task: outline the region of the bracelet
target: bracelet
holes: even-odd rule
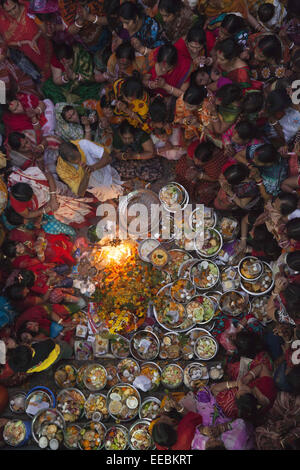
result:
[[[256,376],[253,371],[250,370],[249,373],[250,374],[252,375],[255,380]]]
[[[36,122],[32,122],[33,126],[36,126],[40,124],[38,121]]]
[[[247,237],[241,237],[241,240],[247,240]]]
[[[228,380],[226,383],[227,389],[230,389]]]
[[[169,94],[173,94],[174,90],[174,88],[175,87],[171,86],[171,92],[170,90]]]
[[[269,123],[273,126],[274,126],[278,124],[278,121],[273,122],[275,123]]]
[[[37,107],[36,110],[39,110],[39,113],[42,114],[42,111],[40,107]]]
[[[61,318],[57,323],[60,325],[61,324],[63,320]]]
[[[65,78],[64,74],[63,73],[62,78],[63,83],[68,83],[69,81],[69,80]]]
[[[289,47],[290,51],[295,45],[295,44],[293,41]]]
[[[279,295],[277,293],[273,292],[272,292],[271,296],[273,297],[277,297]]]
[[[91,23],[96,24],[98,20],[98,15],[95,15],[95,18],[93,22]]]
[[[148,49],[146,46],[143,53],[143,57],[144,56],[148,53]]]
[[[79,25],[76,21],[76,19],[74,23],[76,27],[80,29],[81,27],[82,29],[83,25]]]
[[[49,193],[50,195],[53,194],[57,194],[57,191],[50,191]]]

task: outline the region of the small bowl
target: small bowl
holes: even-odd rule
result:
[[[155,419],[159,416],[161,409],[160,411],[161,400],[160,400],[156,397],[148,397],[141,403],[139,411],[139,418],[142,419],[151,419],[151,420]],[[157,414],[154,418],[152,414],[152,418],[148,417],[148,418],[142,415],[142,411],[144,407],[147,403],[152,403],[151,402],[156,403],[154,404],[158,405]]]
[[[161,380],[161,384],[168,389],[173,390],[174,390],[180,387],[183,383],[184,378],[183,369],[177,364],[173,364],[173,363],[165,366],[162,370]],[[166,370],[166,369],[170,368],[171,367],[178,370],[180,373],[181,377],[180,382],[179,382],[175,384],[166,383],[163,379],[163,376]]]
[[[112,426],[108,429],[107,429],[104,440],[104,449],[109,451],[120,450],[125,450],[128,446],[128,429],[124,426],[119,424],[115,424],[117,425]],[[114,449],[110,446],[107,445],[108,435],[113,429],[117,429],[120,430],[123,434],[125,440],[125,444],[123,448],[121,449]]]
[[[70,450],[74,450],[78,449],[78,442],[80,438],[80,432],[82,428],[77,424],[71,424],[67,426],[64,432],[64,439],[63,443],[66,448]],[[77,443],[74,444],[76,445],[69,445],[66,439],[67,431],[68,427],[69,429],[70,427],[77,430],[78,432],[78,438]]]
[[[140,425],[145,425],[145,428],[149,427],[151,420],[141,419],[137,421],[130,427],[129,432],[129,445],[132,450],[142,450],[133,445],[132,440],[132,439],[134,435],[137,430],[134,428],[136,428]],[[148,450],[153,449],[154,444],[149,429],[145,432],[147,432],[149,439],[149,445],[147,449],[141,449],[144,450]]]
[[[238,272],[241,278],[247,282],[254,282],[260,278],[263,273],[263,265],[261,261],[257,258],[253,256],[246,256],[239,262],[238,267]],[[258,270],[257,275],[252,277],[248,278],[242,273],[242,266],[245,261],[247,261],[248,260],[253,260],[258,266]]]
[[[107,381],[107,372],[105,368],[105,367],[100,364],[94,363],[96,364],[92,364],[87,367],[84,376],[84,383],[86,388],[90,391],[95,392],[100,391],[105,388]],[[91,383],[88,379],[89,379],[89,375],[93,373],[91,372],[98,369],[100,369],[104,376],[104,379],[101,384],[95,385]]]
[[[11,396],[9,400],[9,407],[12,412],[16,414],[24,414],[25,412],[26,393],[21,391],[20,391]]]
[[[138,330],[132,337],[130,341],[130,351],[132,356],[137,360],[145,360],[150,361],[154,360],[158,356],[160,347],[160,343],[158,338],[155,333],[151,332],[152,331]],[[151,356],[152,357],[146,357],[146,352],[143,357],[140,352],[136,349],[135,345],[135,341],[138,341],[138,338],[140,338],[140,345],[142,341],[147,341],[152,343],[152,344],[156,343],[156,352],[155,350]]]
[[[206,361],[208,361],[212,359],[217,355],[218,351],[218,344],[214,337],[210,335],[211,336],[207,335],[208,336],[204,336],[197,339],[194,346],[195,355],[196,355],[198,359]],[[201,356],[198,350],[198,346],[200,341],[208,340],[210,343],[214,343],[214,353],[209,356],[210,357],[206,356],[206,357]]]
[[[160,242],[158,240],[154,239],[148,238],[139,243],[138,248],[138,252],[141,259],[146,262],[150,262],[149,261],[148,255],[156,248],[160,246]],[[143,251],[147,245],[152,245],[154,246],[150,247],[150,250],[146,250],[149,252],[144,253]]]

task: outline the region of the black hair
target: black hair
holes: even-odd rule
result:
[[[275,60],[276,63],[279,63],[282,58],[282,48],[281,43],[277,36],[275,35],[266,35],[258,42],[258,46],[261,51],[266,58]]]
[[[208,448],[207,446],[207,442],[206,445],[206,449],[210,451],[220,450],[225,451],[223,450],[227,450],[224,443],[223,442],[219,442],[219,443],[212,446],[208,444]]]
[[[290,239],[294,239],[295,240],[300,241],[300,218],[295,218],[287,222],[286,226],[288,238]]]
[[[157,56],[157,62],[159,63],[165,61],[168,65],[173,67],[177,64],[178,58],[178,54],[177,50],[175,46],[170,44],[167,44],[160,46]]]
[[[55,53],[58,60],[65,59],[70,59],[74,57],[74,52],[72,46],[71,46],[67,44],[62,44],[56,49]]]
[[[273,17],[275,13],[275,8],[273,4],[269,3],[265,3],[261,4],[258,10],[258,18],[264,23],[266,23],[270,21]]]
[[[262,110],[264,105],[264,96],[262,92],[260,91],[254,91],[256,92],[247,93],[243,100],[242,107],[242,109],[245,114],[249,114],[256,113]]]
[[[63,160],[68,161],[72,161],[74,158],[74,152],[78,152],[76,145],[70,142],[62,142],[59,146],[59,154]]]
[[[119,132],[122,136],[123,135],[127,133],[131,133],[129,134],[135,135],[135,129],[127,120],[123,120],[121,124],[118,127]]]
[[[121,17],[125,19],[126,20],[134,20],[137,18],[141,18],[145,15],[143,9],[139,3],[139,5],[129,1],[127,1],[122,4],[119,9],[119,17]]]
[[[300,250],[298,250],[296,251],[287,253],[286,260],[288,267],[295,271],[300,271]]]
[[[25,287],[24,285],[14,284],[6,288],[5,293],[6,296],[12,301],[17,301],[17,302],[21,301],[25,299],[25,295],[24,295],[23,291]]]
[[[252,359],[259,353],[264,350],[264,344],[259,335],[251,331],[240,331],[236,336],[233,342],[237,349],[237,353],[239,357],[246,357]]]
[[[64,120],[64,121],[68,122],[66,118],[66,113],[74,109],[75,108],[71,105],[68,105],[64,106],[64,107],[61,112],[62,117]]]
[[[227,168],[224,172],[224,176],[230,185],[236,185],[245,180],[249,175],[249,170],[247,166],[241,163],[236,163]]]
[[[202,162],[206,162],[210,160],[213,156],[213,151],[214,153],[215,148],[214,144],[210,141],[206,141],[208,142],[203,142],[198,145],[195,150],[194,155],[196,158]]]
[[[121,89],[123,94],[128,98],[135,97],[138,99],[142,99],[144,92],[144,87],[141,80],[137,75],[138,74],[134,74],[134,75],[126,79],[123,84]]]
[[[29,184],[20,182],[15,184],[11,187],[11,193],[14,198],[19,201],[24,202],[30,201],[34,194],[32,188]]]
[[[2,253],[9,258],[15,258],[16,256],[16,242],[9,240],[4,240],[3,245],[2,243],[1,249]]]
[[[135,58],[135,51],[130,42],[127,41],[122,43],[117,47],[115,52],[118,59],[127,59],[131,61],[132,62]]]
[[[288,0],[286,7],[287,12],[289,16],[299,18],[300,16],[300,5],[298,0]]]
[[[205,86],[190,85],[185,92],[183,98],[183,100],[187,103],[191,105],[200,105],[206,97],[207,95],[207,90]]]
[[[227,14],[223,20],[220,26],[227,30],[229,34],[233,35],[246,28],[246,25],[244,20],[241,16],[234,14]]]
[[[216,92],[216,96],[220,99],[221,99],[222,103],[223,106],[227,106],[233,103],[234,102],[239,101],[241,100],[243,95],[242,90],[239,85],[235,84],[227,84],[222,87]]]
[[[200,67],[198,68],[191,73],[190,78],[190,85],[194,85],[198,86],[196,82],[196,80],[198,73],[207,73],[210,77],[212,69],[212,67],[210,66],[206,66],[206,65],[202,67]]]
[[[260,224],[254,228],[254,235],[253,240],[255,243],[259,243],[263,244],[267,238],[269,242],[269,240],[271,237],[271,235],[267,228],[265,224]]]
[[[282,251],[275,238],[271,237],[270,239],[266,238],[265,241],[264,251],[266,256],[265,257],[266,261],[276,261],[279,257],[281,255]]]
[[[239,418],[241,418],[245,420],[252,421],[256,419],[257,417],[258,410],[258,406],[259,404],[257,399],[251,394],[249,393],[245,393],[247,394],[244,394],[238,398],[236,398],[236,403],[238,410],[238,414]]]
[[[19,214],[10,206],[6,208],[4,212],[4,215],[8,223],[13,226],[19,226],[23,224],[24,222],[24,221],[23,217]]]
[[[300,365],[296,365],[298,366],[294,366],[291,370],[286,376],[286,380],[291,389],[291,393],[292,393],[296,395],[300,395]]]
[[[280,88],[274,90],[270,92],[266,99],[266,110],[270,116],[274,115],[274,113],[281,111],[283,111],[289,107],[290,107],[292,103],[290,98],[286,90],[287,89]]]
[[[166,423],[162,422],[157,422],[159,423],[155,423],[152,429],[152,436],[154,443],[160,445],[158,446],[166,447],[169,449],[176,443],[178,438],[177,431],[170,425]]]
[[[298,198],[297,195],[286,192],[281,192],[278,196],[278,197],[281,202],[280,211],[282,215],[288,215],[295,211],[297,207],[298,202]]]
[[[279,157],[276,148],[271,144],[267,144],[267,143],[258,147],[255,151],[255,156],[257,156],[258,160],[261,164],[274,164],[279,161],[278,160]]]
[[[9,350],[8,355],[8,364],[11,369],[15,372],[26,372],[30,366],[32,355],[31,349],[24,345],[20,345],[13,349]]]
[[[24,333],[28,333],[33,336],[32,337],[36,336],[36,333],[27,330],[27,322],[24,322],[18,330],[17,333],[17,338],[16,338],[18,343],[20,344],[22,341],[22,334]]]
[[[106,95],[103,95],[100,100],[100,104],[101,108],[109,108],[114,109],[114,106],[111,104],[112,102],[110,97]]]
[[[197,23],[192,26],[188,32],[186,39],[187,42],[195,42],[200,44],[204,46],[206,52],[206,35],[204,30],[203,27],[201,27],[199,23]]]
[[[241,46],[232,38],[230,37],[218,42],[216,46],[216,50],[222,52],[224,56],[227,60],[231,60],[238,57],[242,51]]]
[[[257,131],[254,125],[250,122],[245,120],[241,120],[236,124],[235,129],[240,138],[245,141],[249,141],[255,137]]]
[[[288,313],[292,318],[296,317],[297,318],[299,317],[300,309],[300,285],[294,282],[295,283],[289,283],[285,290],[284,290],[283,294],[286,301],[286,309]]]
[[[21,269],[16,280],[15,284],[20,285],[20,286],[29,288],[33,287],[33,286],[35,282],[35,274],[31,271],[25,269]]]
[[[17,150],[19,150],[21,145],[21,139],[25,139],[25,135],[23,133],[19,132],[11,132],[8,136],[8,143],[12,149]]]
[[[154,100],[150,103],[149,108],[149,114],[151,118],[152,121],[157,122],[165,122],[167,119],[168,111],[166,103],[162,97],[158,96],[156,96]]]
[[[166,11],[169,14],[180,14],[180,10],[182,9],[183,5],[181,0],[160,0],[158,5],[158,9]]]

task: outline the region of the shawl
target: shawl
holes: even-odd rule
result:
[[[77,169],[72,165],[64,160],[59,156],[57,160],[57,164],[56,169],[58,175],[62,180],[62,181],[66,183],[75,194],[77,194],[82,180],[84,176],[84,170],[80,165]],[[84,154],[79,145],[79,140],[71,141],[77,148],[80,153],[81,157],[81,163],[86,163],[86,158]]]

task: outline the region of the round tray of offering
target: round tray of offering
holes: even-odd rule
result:
[[[53,408],[55,407],[55,397],[52,391],[46,387],[40,386],[35,387],[27,393],[25,403],[25,411],[28,416],[32,418],[38,412],[42,409]]]
[[[64,389],[59,392],[57,396],[57,402],[56,407],[61,413],[66,423],[69,422],[73,423],[79,420],[82,416],[84,412],[85,397],[83,393],[79,389],[73,388]]]
[[[124,450],[127,448],[128,444],[128,431],[126,427],[122,425],[115,425],[107,429],[104,440],[104,446],[105,450]]]
[[[263,272],[258,280],[252,282],[248,282],[242,279],[241,282],[241,288],[248,294],[252,296],[262,296],[268,293],[273,289],[274,285],[274,277],[272,269],[270,265],[262,260],[263,268]]]
[[[147,397],[142,403],[140,407],[139,414],[140,419],[146,419],[153,420],[159,417],[159,416],[161,412],[160,408],[161,402],[157,397]]]
[[[136,377],[139,375],[140,371],[140,367],[136,360],[131,358],[126,358],[122,360],[117,364],[117,374],[119,378],[120,381],[126,383],[133,383]]]
[[[141,370],[140,375],[143,375],[147,377],[151,380],[151,387],[149,391],[153,391],[157,390],[160,384],[161,380],[161,369],[158,364],[157,364],[153,362],[146,362],[141,364]]]
[[[54,374],[54,379],[57,386],[61,388],[68,388],[73,387],[76,385],[77,377],[77,370],[73,365],[69,364],[64,364],[66,365],[62,365],[57,368]]]
[[[265,296],[256,297],[252,298],[251,303],[251,312],[261,323],[265,325],[268,323],[272,322],[272,319],[268,317],[266,313],[266,308],[270,297],[269,295],[265,295]]]
[[[159,227],[159,212],[156,208],[160,205],[160,201],[158,195],[154,192],[150,190],[146,189],[140,189],[132,192],[128,194],[124,197],[120,198],[119,207],[119,214],[120,228],[127,233],[136,236],[135,232],[130,232],[131,221],[136,219],[136,211],[132,211],[134,215],[129,215],[131,207],[134,205],[139,204],[143,205],[147,209],[148,217],[148,223],[144,220],[145,226],[141,228],[139,232],[139,236],[143,237],[147,237],[149,232],[154,230]]]
[[[9,403],[9,407],[12,412],[16,414],[23,414],[25,413],[25,409],[26,393],[22,391],[21,391],[14,393],[10,398]]]
[[[64,432],[64,445],[67,449],[72,450],[78,449],[78,444],[80,437],[80,432],[82,428],[77,424],[72,424],[67,426]]]
[[[219,216],[218,219],[216,226],[217,229],[221,234],[224,242],[228,243],[236,239],[239,231],[239,224],[238,220],[234,217],[230,216]]]
[[[122,383],[115,386],[110,389],[107,395],[107,408],[111,417],[116,420],[121,422],[125,422],[130,421],[138,415],[139,409],[141,402],[141,398],[139,393],[137,389],[131,385],[124,383]]]
[[[217,215],[214,209],[203,206],[205,208],[199,207],[193,210],[189,217],[189,225],[192,230],[196,232],[205,228],[215,228],[215,227],[217,223]]]
[[[212,289],[218,284],[220,277],[220,271],[217,265],[213,261],[209,260],[201,260],[192,266],[190,273],[190,279],[194,286],[199,290],[205,290]]]
[[[169,257],[169,261],[165,267],[164,266],[164,270],[168,272],[171,276],[173,280],[176,280],[178,276],[178,272],[184,262],[192,259],[193,257],[192,255],[184,250],[180,249],[170,249],[172,250],[168,250]]]
[[[100,365],[102,364],[94,363],[96,364],[91,364],[86,368],[83,381],[86,387],[89,391],[96,392],[101,390],[106,387],[107,379],[107,372],[104,366]]]
[[[216,305],[212,299],[204,295],[199,295],[192,298],[190,302],[186,306],[186,310],[188,317],[192,319],[197,325],[205,325],[209,323],[213,318],[215,313]]]
[[[239,262],[238,267],[238,271],[241,278],[241,279],[246,281],[247,282],[253,282],[259,279],[263,273],[263,263],[257,258],[253,256],[248,256],[246,257],[245,257]]]
[[[189,201],[189,196],[187,190],[183,186],[176,182],[171,182],[161,188],[158,195],[159,199],[165,210],[176,213],[179,210],[184,210],[187,205]]]
[[[159,353],[160,343],[158,337],[153,332],[145,330],[138,330],[132,337],[130,341],[130,351],[132,356],[137,360],[145,360],[149,361],[153,360],[157,357]]]
[[[216,355],[218,351],[218,344],[214,337],[210,335],[205,335],[207,336],[202,336],[198,338],[195,342],[194,349],[195,347],[195,355],[196,355],[198,359],[208,361],[214,358]]]
[[[31,425],[32,435],[35,441],[35,442],[39,443],[39,439],[42,437],[42,433],[45,425],[53,424],[64,432],[66,428],[66,424],[62,413],[56,408],[50,408],[52,409],[41,410],[35,415],[32,421]]]
[[[161,380],[161,384],[168,389],[173,390],[177,389],[178,388],[182,385],[183,381],[183,370],[178,364],[174,364],[172,363],[167,365],[162,369]]]
[[[217,256],[221,249],[222,249],[223,243],[222,235],[215,229],[205,229],[203,233],[197,234],[194,240],[195,251],[196,251],[198,255],[202,258],[209,258]]]
[[[129,430],[129,445],[132,450],[148,450],[153,449],[154,445],[151,434],[149,430],[149,426],[151,422],[150,420],[140,419],[131,426]]]
[[[130,354],[130,341],[126,338],[123,336],[116,334],[115,334],[113,338],[110,339],[110,343],[111,351],[114,356],[119,359],[123,359],[129,356]]]
[[[196,293],[196,289],[192,282],[188,279],[182,278],[180,278],[175,281],[172,284],[170,288],[170,293],[172,298],[175,302],[184,303],[188,302]]]
[[[249,309],[248,304],[249,296],[242,291],[229,290],[222,294],[219,303],[219,308],[222,312],[231,316],[237,317],[243,313],[247,313]]]
[[[101,422],[90,421],[82,426],[80,433],[80,438],[78,442],[78,446],[80,450],[99,450],[103,448],[106,428]]]
[[[169,297],[164,296],[161,298],[156,299],[156,303],[154,306],[154,315],[159,325],[163,328],[168,331],[183,332],[187,331],[195,326],[195,323],[188,318],[186,312],[184,305],[180,303],[172,301]]]
[[[182,355],[180,337],[178,333],[174,332],[169,332],[165,334],[164,335],[161,340],[160,352],[159,357],[162,359],[178,360],[181,356]]]
[[[185,386],[191,390],[197,390],[202,387],[208,384],[209,379],[209,375],[207,367],[203,364],[198,362],[192,362],[187,365],[184,370],[184,382]]]
[[[108,411],[106,407],[106,395],[98,393],[94,393],[89,395],[85,402],[84,407],[85,417],[89,420],[94,419],[93,415],[95,412],[100,419],[100,420],[104,422],[108,420],[109,419],[109,415]]]
[[[3,439],[5,443],[12,447],[19,447],[26,444],[30,437],[31,432],[30,427],[30,422],[17,419],[9,419],[5,424],[3,430]]]

